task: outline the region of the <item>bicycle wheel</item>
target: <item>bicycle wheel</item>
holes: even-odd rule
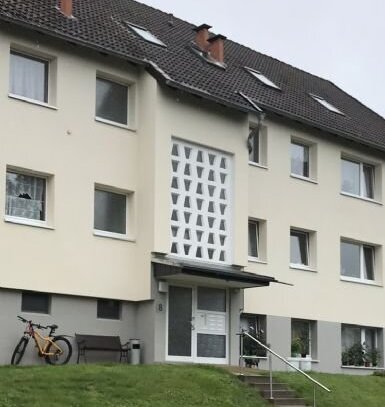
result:
[[[22,337],[15,348],[13,354],[12,353],[11,364],[14,365],[18,365],[20,362],[25,352],[29,339],[25,337]]]
[[[53,353],[50,355],[45,355],[45,359],[48,364],[55,365],[62,365],[66,364],[70,360],[72,353],[72,347],[70,341],[64,337],[59,336],[52,338],[52,343],[50,343],[46,351],[48,353]]]

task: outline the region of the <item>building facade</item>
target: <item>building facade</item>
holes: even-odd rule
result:
[[[197,27],[139,3],[67,1],[27,1],[21,12],[12,0],[0,7],[0,93],[3,113],[0,156],[0,207],[3,211],[0,286],[1,321],[6,329],[0,336],[0,363],[7,364],[22,328],[16,318],[19,314],[42,323],[56,322],[63,333],[118,335],[123,339],[140,338],[143,362],[239,363],[239,330],[252,327],[281,356],[303,355],[315,371],[366,373],[383,365],[384,292],[383,283],[383,204],[385,121],[331,84],[217,36],[210,35],[208,25]],[[30,350],[24,363],[38,362]],[[353,350],[359,348],[362,358],[354,358]],[[261,353],[261,366],[267,363]]]

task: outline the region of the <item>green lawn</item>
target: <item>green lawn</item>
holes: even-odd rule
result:
[[[385,377],[371,376],[358,376],[315,373],[309,375],[333,391],[328,393],[320,389],[316,391],[317,407],[385,407]],[[313,399],[313,387],[308,380],[295,373],[276,373],[274,378],[287,383],[310,403]]]
[[[124,407],[128,406],[147,407],[186,407],[190,406],[211,407],[261,407],[266,405],[253,390],[249,389],[237,379],[221,369],[203,366],[145,365],[140,366],[118,365],[72,365],[60,367],[51,366],[31,367],[0,367],[0,407],[36,406],[75,407]]]

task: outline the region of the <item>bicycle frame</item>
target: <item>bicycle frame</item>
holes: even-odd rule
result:
[[[29,322],[26,331],[25,329],[25,334],[34,339],[40,357],[50,356],[54,356],[56,353],[51,352],[47,352],[48,347],[51,345],[57,350],[61,353],[63,353],[63,350],[52,340],[53,336],[44,336],[34,329],[34,328]]]

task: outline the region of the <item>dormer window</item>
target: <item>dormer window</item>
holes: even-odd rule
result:
[[[345,114],[342,112],[336,107],[327,101],[323,98],[319,96],[312,94],[310,94],[311,97],[319,103],[330,111],[336,113],[343,115]]]
[[[165,47],[166,47],[166,45],[154,35],[149,31],[145,28],[128,22],[126,22],[127,26],[136,34],[146,41],[151,43]]]
[[[249,68],[245,68],[248,72],[261,82],[266,85],[273,88],[280,90],[280,87],[275,84],[274,82],[269,79],[263,74],[259,71]]]

